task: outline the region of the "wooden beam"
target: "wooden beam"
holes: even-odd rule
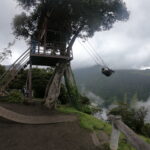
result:
[[[113,150],[117,150],[118,149],[118,145],[119,141],[120,132],[115,126],[113,122],[112,123],[112,132],[110,142],[110,149]],[[121,120],[121,117],[117,117],[114,119],[118,120]]]
[[[32,100],[32,61],[30,60],[29,73],[29,100]]]
[[[147,143],[142,139],[132,130],[119,119],[116,119],[116,116],[111,115],[110,117],[109,115],[109,120],[111,120],[111,121],[115,127],[115,128],[121,132],[126,136],[129,143],[137,150],[150,150],[150,144]]]
[[[66,63],[62,63],[57,65],[54,73],[51,79],[50,78],[50,82],[48,86],[49,86],[47,91],[49,91],[46,94],[47,96],[45,100],[45,106],[49,108],[50,109],[54,109],[56,105],[57,100],[60,93],[61,80],[63,76],[64,72],[66,68]]]

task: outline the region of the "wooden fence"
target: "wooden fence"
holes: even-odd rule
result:
[[[150,150],[150,144],[147,143],[141,138],[132,130],[126,125],[121,121],[121,117],[120,116],[116,116],[110,115],[109,118],[110,122],[111,121],[113,129],[112,130],[111,138],[110,143],[110,149],[112,150],[116,150],[118,149],[118,145],[120,133],[121,132],[125,135],[129,143],[137,150]]]

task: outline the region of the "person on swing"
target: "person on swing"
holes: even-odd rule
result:
[[[114,71],[108,68],[108,67],[106,68],[102,68],[102,70],[101,70],[104,75],[108,77],[112,75],[113,72],[114,74]]]

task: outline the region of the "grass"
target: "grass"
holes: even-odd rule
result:
[[[57,108],[58,111],[69,114],[75,114],[79,117],[80,125],[82,128],[89,129],[87,130],[94,132],[92,131],[96,131],[98,132],[99,130],[103,131],[108,135],[110,136],[111,134],[112,129],[111,125],[96,118],[91,115],[89,115],[79,111],[72,107],[66,106],[59,106],[61,107]],[[119,141],[119,145],[118,150],[135,150],[130,144],[129,145],[124,135],[122,134],[121,133]],[[150,143],[150,139],[143,136],[140,136],[148,143]]]
[[[84,128],[89,130],[90,131],[102,130],[106,132],[106,133],[110,135],[111,131],[111,125],[109,125],[109,124],[97,119],[97,118],[94,117],[85,113],[79,111],[72,107],[64,106],[62,106],[58,108],[58,111],[65,113],[71,113],[76,114],[79,118],[80,122],[80,126]]]
[[[150,138],[148,138],[144,136],[140,136],[145,142],[150,144]]]
[[[127,141],[126,137],[122,134],[121,134],[119,139],[119,143],[118,150],[135,150]]]

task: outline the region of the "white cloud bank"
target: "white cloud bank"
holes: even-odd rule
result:
[[[122,68],[127,69],[149,67],[150,65],[150,60],[149,62],[150,54],[150,19],[149,21],[150,15],[149,11],[150,9],[150,0],[123,0],[126,2],[128,10],[130,11],[130,19],[126,22],[119,22],[115,23],[113,28],[108,31],[96,33],[94,37],[90,40],[93,46],[96,50],[102,57],[109,66],[115,68]],[[1,19],[0,28],[0,50],[5,47],[6,47],[8,42],[13,41],[14,38],[12,34],[11,25],[12,20],[15,15],[21,12],[21,9],[17,5],[15,0],[4,0],[0,2],[0,21]],[[73,51],[74,49],[74,60],[72,63],[74,68],[95,65],[95,63],[86,51],[82,47],[77,40],[74,46]],[[11,63],[25,50],[27,46],[25,45],[24,41],[18,41],[12,49],[13,53],[13,57],[4,63]]]

